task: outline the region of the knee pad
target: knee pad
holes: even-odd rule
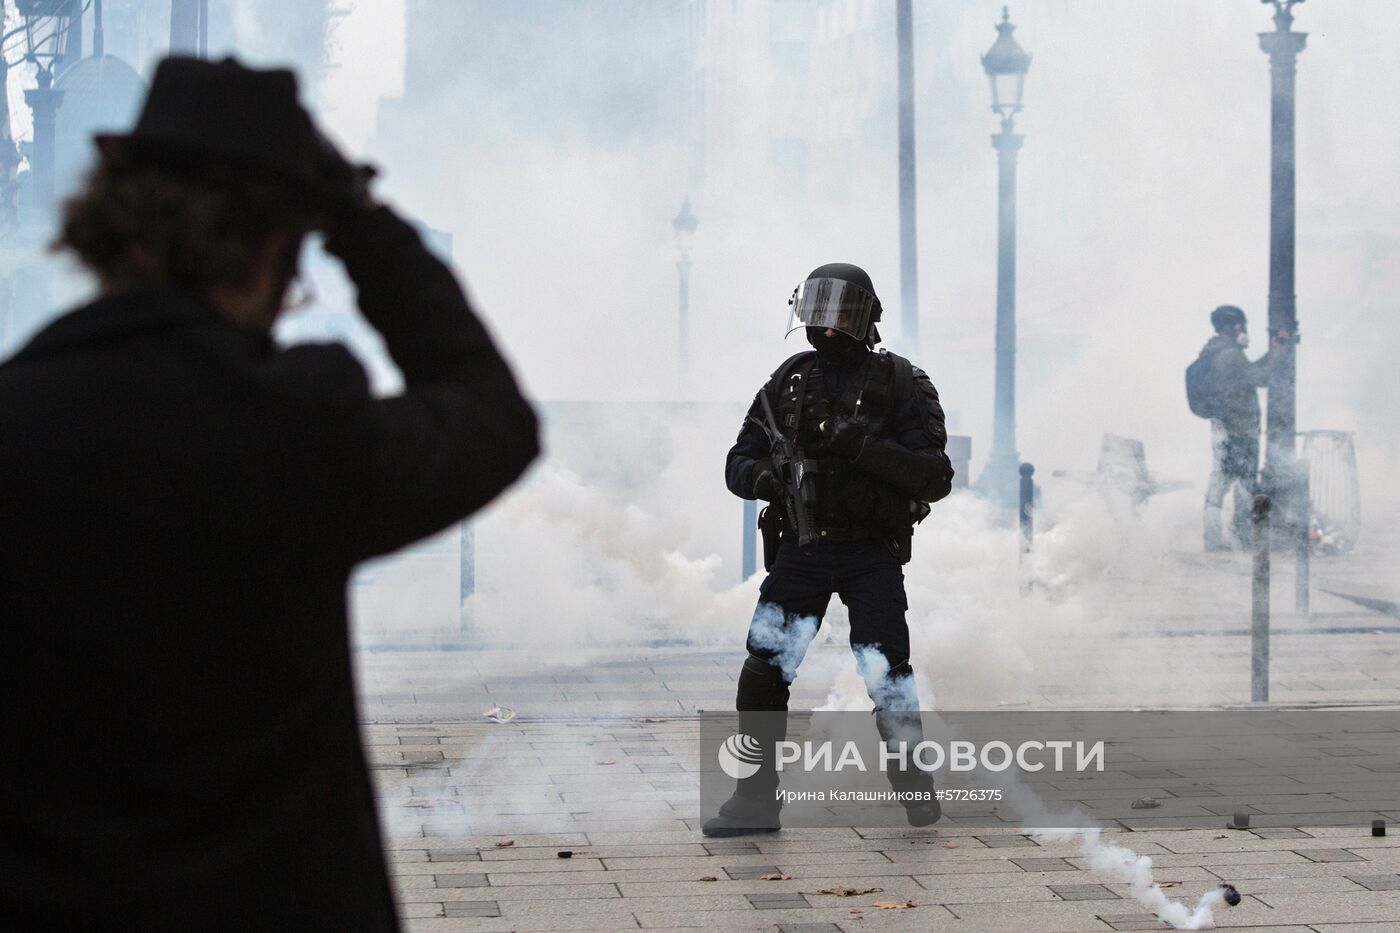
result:
[[[781,668],[757,656],[750,654],[745,661],[739,676],[736,707],[740,711],[785,711],[790,697],[790,684],[783,676]]]

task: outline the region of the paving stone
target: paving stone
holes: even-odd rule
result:
[[[1027,836],[1021,835],[989,835],[987,836],[976,836],[975,838],[989,848],[1032,847],[1038,847],[1039,843]]]
[[[1157,919],[1153,914],[1128,914],[1124,915],[1099,915],[1099,918],[1111,928],[1117,931],[1137,931],[1171,929],[1170,925]]]
[[[1300,829],[1294,828],[1258,828],[1250,830],[1254,835],[1262,839],[1278,839],[1313,838],[1310,834]]]
[[[1025,871],[1076,871],[1076,866],[1062,858],[1021,858],[1019,859],[1010,859],[1010,861]]]
[[[769,865],[761,866],[746,866],[726,867],[722,870],[733,880],[755,880],[766,874],[771,874],[780,871],[777,867]]]
[[[498,903],[493,900],[481,900],[483,901],[443,902],[444,917],[500,917],[501,913]]]
[[[443,850],[431,850],[427,852],[428,862],[446,862],[481,861],[481,853],[475,849],[445,849]]]
[[[1345,849],[1322,849],[1294,850],[1298,854],[1314,862],[1340,862],[1365,861],[1363,857]]]
[[[490,885],[486,874],[472,873],[470,874],[456,874],[436,875],[432,876],[436,887],[445,888],[486,887]]]
[[[1393,891],[1400,890],[1400,874],[1387,874],[1383,875],[1347,875],[1346,879],[1373,891]]]
[[[843,933],[840,927],[833,923],[797,924],[786,923],[777,925],[779,933]]]
[[[1090,900],[1118,899],[1119,895],[1100,884],[1076,884],[1074,885],[1049,885],[1050,890],[1062,899],[1067,901]]]
[[[761,910],[776,909],[810,909],[812,905],[800,894],[779,893],[774,895],[754,894],[749,894],[745,896],[755,909]]]

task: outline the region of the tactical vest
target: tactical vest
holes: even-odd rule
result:
[[[882,351],[870,353],[836,399],[828,398],[822,366],[814,351],[804,351],[784,362],[769,385],[782,433],[794,439],[800,451],[822,451],[822,425],[827,419],[840,416],[863,418],[869,422],[872,436],[878,436],[913,392],[912,366],[907,360]],[[864,474],[842,458],[818,453],[816,517],[819,527],[838,540],[907,532],[909,525],[909,499]]]

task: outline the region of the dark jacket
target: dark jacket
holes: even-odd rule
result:
[[[0,773],[0,929],[263,930],[385,931],[397,926],[357,722],[346,618],[346,582],[355,564],[443,529],[489,501],[520,475],[538,452],[535,416],[455,280],[404,222],[383,208],[348,223],[326,246],[345,262],[364,310],[406,378],[401,396],[372,398],[363,368],[338,344],[283,348],[237,329],[189,293],[161,285],[104,297],[55,321],[0,369],[0,535],[3,546],[4,651],[0,651],[0,720],[6,724],[5,764]]]
[[[1204,346],[1202,353],[1212,353],[1215,384],[1219,389],[1222,405],[1221,421],[1227,433],[1233,435],[1259,436],[1261,427],[1261,413],[1257,389],[1267,385],[1275,356],[1271,350],[1257,360],[1250,362],[1244,351],[1233,338],[1218,333]]]
[[[906,398],[893,398],[890,416],[881,420],[876,430],[850,465],[854,472],[907,503],[910,498],[930,502],[941,500],[950,492],[953,470],[945,452],[947,437],[944,417],[937,392],[925,372],[912,366],[913,379]],[[756,423],[765,419],[757,393],[726,462],[726,483],[733,495],[754,500],[754,465],[770,456],[771,444],[767,434]],[[862,377],[874,354],[864,354],[844,371],[824,365],[822,383],[829,400],[833,403],[844,395],[848,380]],[[773,379],[794,368],[789,364],[773,374],[759,393],[767,392],[776,417],[779,409],[778,387]],[[812,353],[797,361],[797,367],[807,364]],[[804,408],[804,422],[811,409]]]

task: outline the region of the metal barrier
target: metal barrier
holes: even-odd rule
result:
[[[1324,430],[1300,432],[1298,456],[1308,464],[1307,474],[1311,498],[1310,541],[1318,553],[1331,554],[1346,553],[1355,547],[1361,530],[1360,494],[1353,432]]]

